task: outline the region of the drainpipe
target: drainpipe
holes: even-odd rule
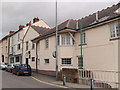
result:
[[[38,57],[37,48],[38,40],[36,43],[36,73],[38,73]]]
[[[80,55],[79,68],[82,69],[83,69],[83,61],[82,48],[82,23],[80,23]]]
[[[24,43],[22,38],[22,57],[20,63],[21,64],[22,64],[23,56],[23,45],[24,47],[23,43]]]

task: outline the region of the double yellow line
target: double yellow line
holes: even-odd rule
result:
[[[63,86],[51,83],[40,80],[32,76],[30,77],[37,81],[42,83],[47,84],[49,85],[58,87],[63,88],[70,88],[66,86]]]

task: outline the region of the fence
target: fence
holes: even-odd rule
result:
[[[113,71],[109,71],[95,70],[89,70],[79,69],[79,74],[80,78],[79,76],[79,81],[81,84],[85,84],[86,85],[90,84],[90,79],[92,78],[94,81],[94,87],[110,88],[118,88],[118,83],[119,85],[118,80],[118,74],[120,74],[120,72]]]

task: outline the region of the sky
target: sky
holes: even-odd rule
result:
[[[25,25],[35,17],[39,17],[39,19],[43,19],[50,27],[54,27],[55,25],[55,0],[54,1],[52,0],[51,2],[47,0],[41,1],[43,0],[32,0],[26,1],[28,0],[22,0],[18,2],[15,0],[5,0],[0,3],[1,14],[0,15],[0,28],[1,32],[0,35],[0,39],[6,35],[7,35],[9,31],[17,31],[20,24],[21,25]],[[114,4],[116,4],[120,1],[118,0],[101,0],[101,2],[98,2],[94,0],[89,0],[89,3],[88,0],[84,1],[76,0],[58,0],[58,10],[57,8],[58,14],[58,24],[62,23],[63,22],[68,19],[79,19],[83,17],[88,16],[88,15],[106,8],[112,6]]]

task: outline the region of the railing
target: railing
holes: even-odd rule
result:
[[[119,85],[118,80],[118,74],[120,74],[120,72],[113,71],[109,71],[95,70],[89,70],[79,69],[79,77],[80,75],[79,80],[81,84],[86,84],[86,85],[90,84],[90,79],[92,78],[94,81],[94,87],[110,88],[118,88],[118,83]]]

